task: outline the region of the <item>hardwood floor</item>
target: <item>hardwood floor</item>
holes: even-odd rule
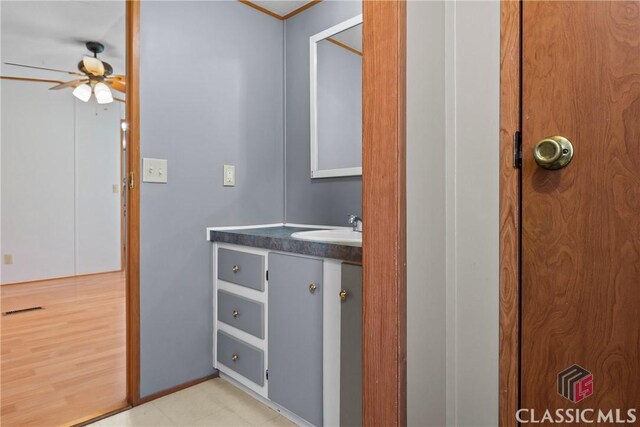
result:
[[[2,286],[0,290],[2,312],[35,306],[44,306],[43,310],[24,312],[1,317],[0,423],[3,427],[20,426],[50,426],[71,425],[126,406],[126,358],[125,339],[126,333],[125,272],[114,272],[94,275]]]

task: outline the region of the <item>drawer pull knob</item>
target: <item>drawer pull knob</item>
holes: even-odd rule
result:
[[[231,359],[234,363],[238,361],[239,357],[239,355],[235,353],[233,355],[232,353]]]
[[[339,296],[341,301],[345,301],[347,297],[347,292],[346,290],[342,290],[339,292]]]
[[[234,309],[232,312],[233,319],[234,318],[238,318],[239,314],[239,311]]]
[[[234,265],[232,268],[233,273],[237,273],[239,270],[240,269],[238,265]]]
[[[315,292],[317,288],[317,286],[313,283],[312,282],[309,286],[309,291],[311,294],[315,293]]]

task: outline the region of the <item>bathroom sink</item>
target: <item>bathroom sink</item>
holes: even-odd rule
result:
[[[362,232],[342,229],[334,229],[332,230],[317,230],[291,233],[291,237],[295,239],[309,241],[337,244],[361,247],[362,245]]]

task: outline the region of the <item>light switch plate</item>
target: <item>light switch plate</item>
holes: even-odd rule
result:
[[[223,186],[235,186],[235,166],[231,165],[224,165],[223,170]]]
[[[166,159],[143,158],[143,182],[156,183],[167,183],[168,171],[168,163]]]

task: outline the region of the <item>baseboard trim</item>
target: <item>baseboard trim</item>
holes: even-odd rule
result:
[[[154,400],[176,392],[198,384],[209,380],[215,378],[219,378],[219,373],[217,370],[213,374],[200,378],[189,381],[159,392],[150,395],[145,397],[140,398],[138,402],[133,406],[137,406]]]
[[[100,272],[83,274],[77,275],[63,276],[48,278],[37,280],[33,280],[18,282],[4,283],[0,283],[0,286],[8,286],[23,285],[40,284],[46,282],[62,280],[81,279],[86,278],[92,276],[109,274],[116,273],[120,272],[125,273],[125,269],[119,269],[121,270],[116,270]]]

